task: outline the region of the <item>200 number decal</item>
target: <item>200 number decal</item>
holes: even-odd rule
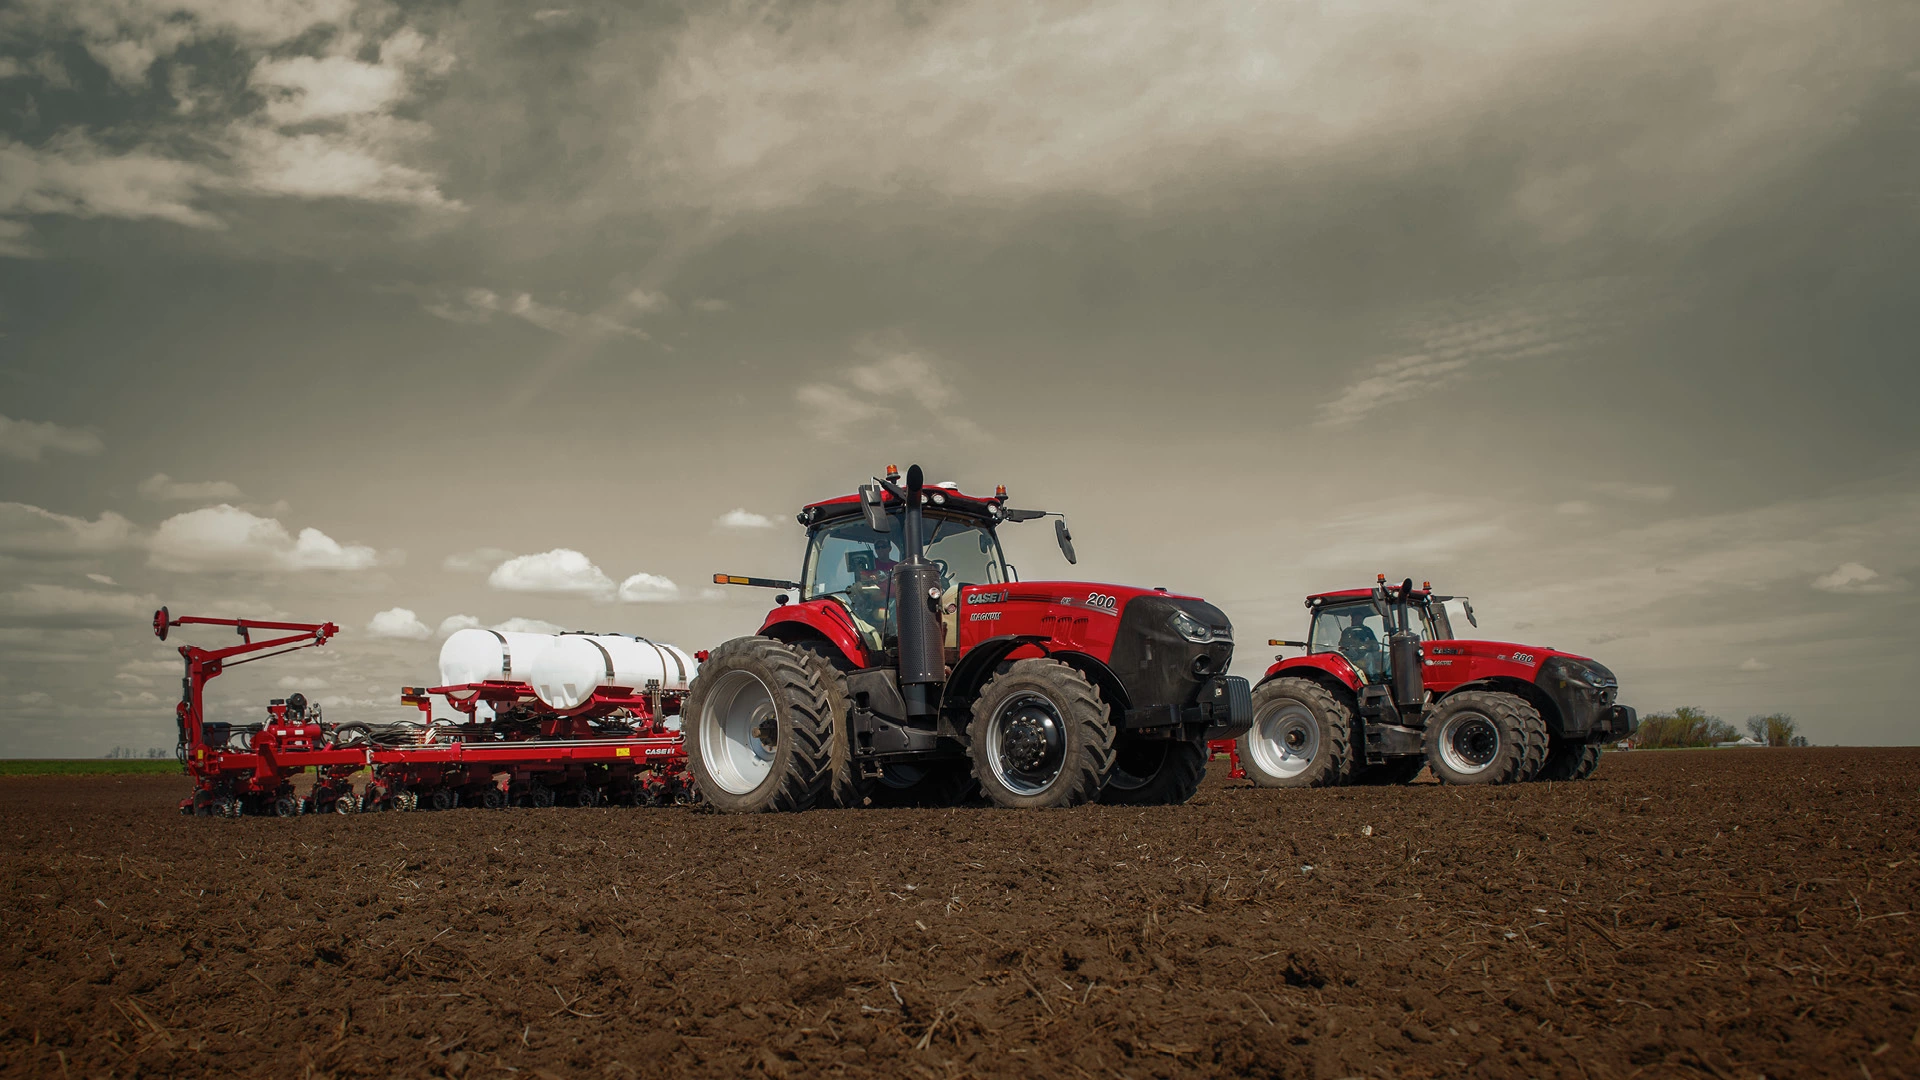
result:
[[[1088,606],[1111,613],[1117,611],[1117,599],[1114,595],[1103,594],[1095,592],[1088,595],[1086,602]]]

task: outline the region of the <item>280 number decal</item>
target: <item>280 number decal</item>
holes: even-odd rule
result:
[[[1117,598],[1112,595],[1094,592],[1089,594],[1086,600],[1087,606],[1112,613],[1117,610]]]

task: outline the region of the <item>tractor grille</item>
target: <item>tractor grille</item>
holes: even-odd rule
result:
[[[1156,595],[1133,598],[1123,608],[1109,664],[1126,688],[1134,708],[1165,704],[1177,706],[1195,705],[1200,687],[1215,675],[1224,673],[1232,660],[1231,623],[1220,610],[1203,601],[1178,599]],[[1174,629],[1169,620],[1175,611],[1182,611],[1226,638],[1203,645],[1189,641]]]

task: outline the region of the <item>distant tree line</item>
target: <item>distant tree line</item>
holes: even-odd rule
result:
[[[141,751],[128,747],[117,746],[104,755],[106,759],[163,759],[170,756],[168,751],[159,747],[151,747]]]
[[[1637,749],[1708,747],[1739,740],[1739,732],[1731,724],[1694,706],[1681,706],[1669,712],[1651,714],[1642,718],[1639,728],[1628,744]],[[1798,733],[1797,721],[1785,712],[1751,716],[1744,724],[1748,733],[1761,744],[1772,747],[1807,746],[1808,738]]]

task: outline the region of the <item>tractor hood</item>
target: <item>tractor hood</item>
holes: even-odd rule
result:
[[[1125,687],[1129,706],[1192,704],[1204,683],[1225,673],[1233,657],[1233,633],[1230,621],[1218,608],[1197,597],[1123,585],[1066,581],[1030,581],[1001,585],[962,588],[957,611],[962,649],[996,636],[1035,635],[1048,639],[1048,650],[1083,653],[1106,664]]]

